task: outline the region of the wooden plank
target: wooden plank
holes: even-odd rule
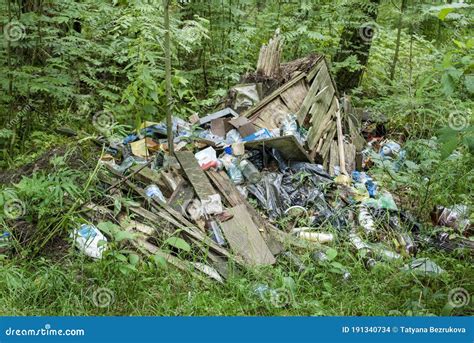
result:
[[[260,110],[277,97],[283,92],[305,77],[307,73],[301,73],[297,75],[291,80],[286,83],[280,87],[271,94],[260,101],[259,103],[242,114],[242,116],[251,117],[252,117]]]
[[[330,127],[329,128],[329,132],[327,136],[319,153],[323,160],[327,158],[331,143],[333,140],[335,136],[336,132],[336,125],[335,121],[331,121]]]
[[[188,204],[194,197],[194,192],[193,188],[189,184],[189,183],[183,180],[178,186],[171,196],[168,200],[168,205],[176,211],[181,213],[185,213]]]
[[[214,170],[208,170],[207,174],[228,203],[232,207],[240,204],[244,204],[244,200],[240,193],[235,186],[229,179],[224,171],[219,172]]]
[[[189,151],[180,151],[175,153],[175,155],[181,165],[181,166],[189,181],[193,187],[196,193],[201,200],[208,200],[209,196],[216,194],[216,192],[210,183],[204,172],[201,168],[193,153]]]
[[[309,71],[306,77],[306,80],[310,83],[316,75],[323,65],[327,64],[326,63],[325,58],[324,60],[323,56],[320,56],[314,67]]]
[[[335,114],[337,104],[337,100],[334,96],[332,99],[333,101],[330,108],[317,124],[315,122],[308,132],[308,139],[307,137],[308,146],[310,150],[314,149],[319,140],[327,127],[330,123],[334,114]]]
[[[331,141],[331,143],[329,155],[329,162],[328,171],[331,176],[335,176],[335,171],[334,167],[339,167],[339,152],[338,145],[336,141]]]
[[[346,170],[345,160],[344,147],[344,138],[342,128],[342,123],[341,112],[339,104],[339,101],[335,101],[337,106],[336,113],[337,134],[339,153],[339,157],[340,169],[341,173],[346,175],[348,174]]]
[[[233,207],[241,204],[245,205],[254,222],[257,226],[262,235],[262,236],[271,252],[275,255],[279,254],[283,249],[282,245],[269,234],[267,226],[269,223],[263,219],[261,215],[250,205],[237,189],[235,185],[224,171],[213,171],[209,170],[208,174],[215,185],[232,208]]]
[[[147,184],[153,183],[154,184],[163,184],[160,177],[160,173],[147,167],[140,169],[143,166],[139,165],[134,165],[129,169],[133,172],[136,172],[135,176],[133,177]]]
[[[260,119],[253,122],[255,125],[261,128],[274,129],[279,129],[282,121],[291,111],[283,102],[279,96],[258,112],[256,113],[255,118]]]
[[[344,142],[345,165],[347,171],[349,175],[355,170],[356,150],[356,146],[353,144]]]
[[[255,141],[245,143],[246,148],[268,147],[277,149],[285,159],[291,161],[312,162],[312,160],[308,154],[300,144],[294,136],[280,136],[282,137],[277,137]]]
[[[320,83],[315,80],[310,86],[305,98],[300,108],[297,113],[297,120],[301,126],[304,122],[306,117],[311,107],[315,100],[314,98],[317,93],[321,89],[320,87]],[[321,68],[318,73],[316,77],[316,80],[320,74],[324,72],[325,68]]]
[[[305,98],[308,92],[308,88],[306,80],[302,78],[302,80],[298,82],[293,86],[281,93],[281,98],[285,104],[290,110],[292,113],[296,114],[299,110],[302,105]]]
[[[257,227],[253,221],[245,205],[241,204],[229,209],[229,212],[235,216],[233,218],[225,222],[220,223],[221,227],[226,239],[234,253],[242,257],[246,263],[253,266],[256,265],[265,265],[274,264],[276,260],[263,239]]]
[[[320,69],[318,73],[315,77],[303,102],[297,114],[297,118],[300,125],[304,125],[303,124],[308,113],[315,101],[322,101],[322,104],[329,104],[331,100],[331,95],[334,94],[334,89],[330,81],[330,78],[327,66],[324,64]],[[320,95],[320,98],[314,99],[318,92],[326,88],[327,86],[327,90],[323,94],[325,95]],[[325,102],[324,99],[328,99]],[[323,105],[320,107],[324,107]]]

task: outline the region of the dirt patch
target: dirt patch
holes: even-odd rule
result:
[[[66,163],[69,168],[76,170],[86,170],[92,166],[84,159],[84,155],[81,147],[60,146],[62,147],[56,147],[49,150],[44,153],[34,161],[26,164],[18,168],[0,171],[0,184],[5,184],[5,185],[19,182],[23,176],[29,177],[34,173],[40,171],[46,172],[52,168],[52,166],[50,162],[52,158],[60,156],[66,156]],[[94,150],[99,150],[94,145],[87,148]]]

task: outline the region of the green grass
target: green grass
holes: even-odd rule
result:
[[[429,257],[447,272],[437,277],[421,277],[399,270],[406,261],[382,264],[369,271],[354,253],[343,235],[339,235],[339,240],[331,246],[338,251],[333,261],[351,273],[351,278],[345,282],[334,265],[316,263],[310,258],[311,250],[299,250],[292,253],[300,256],[307,268],[303,273],[281,257],[275,266],[244,270],[231,276],[223,285],[211,282],[206,284],[170,266],[164,267],[144,256],[138,265],[132,265],[117,258],[117,254],[126,254],[127,245],[113,240],[103,260],[95,261],[81,255],[72,247],[65,251],[55,251],[54,241],[40,249],[36,249],[41,240],[28,242],[31,246],[19,247],[16,254],[0,255],[0,315],[256,315],[304,315],[473,315],[474,311],[472,304],[457,308],[447,307],[450,290],[461,287],[474,297],[474,272],[471,257],[462,258],[435,250],[423,248],[417,257]],[[77,169],[54,158],[55,163],[47,173],[23,180],[15,189],[19,198],[28,205],[27,219],[36,224],[40,223],[43,230],[57,229],[56,233],[66,238],[72,224],[78,219],[77,212],[66,213],[69,207],[58,202],[66,184],[77,182],[68,171]],[[262,283],[277,291],[276,296],[259,297],[254,290]],[[80,178],[83,186],[94,168],[92,164]],[[8,222],[0,221],[0,228],[8,228]],[[97,306],[110,299],[114,299],[105,307]],[[43,184],[47,185],[48,192],[41,188]],[[58,224],[57,218],[65,219]],[[94,160],[90,155],[86,160]]]
[[[137,266],[137,270],[124,275],[119,271],[116,260],[108,258],[95,262],[79,256],[72,250],[63,260],[56,262],[41,258],[28,261],[17,259],[4,259],[0,268],[0,310],[2,315],[248,315],[304,315],[350,315],[472,315],[474,308],[470,305],[455,309],[449,308],[447,298],[450,290],[459,287],[466,289],[470,294],[474,294],[473,270],[471,262],[458,260],[442,254],[428,251],[422,254],[431,258],[448,272],[436,278],[421,278],[399,270],[400,264],[384,264],[370,271],[366,270],[362,262],[353,257],[343,243],[335,260],[344,265],[351,273],[351,280],[343,281],[341,275],[331,272],[327,266],[317,264],[307,257],[304,261],[308,268],[304,273],[298,273],[294,267],[281,261],[276,266],[244,271],[237,276],[231,277],[223,286],[216,283],[205,284],[170,266],[165,268],[143,261]],[[254,291],[258,284],[266,284],[279,291],[279,297],[260,297]],[[106,301],[109,294],[113,299],[108,306],[102,307],[94,305],[94,292],[100,292],[101,287],[107,289],[97,301]],[[284,277],[291,277],[294,281],[294,287],[285,286]]]

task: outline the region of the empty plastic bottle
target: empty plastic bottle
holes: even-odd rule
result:
[[[258,170],[257,169],[250,161],[246,160],[242,160],[239,166],[242,172],[242,173],[245,177],[250,183],[256,183],[260,181],[261,180],[261,176]]]
[[[150,185],[145,188],[145,192],[146,196],[150,199],[155,199],[159,200],[163,202],[166,202],[166,200],[163,195],[160,189],[157,185],[153,184]]]
[[[243,183],[244,179],[242,172],[239,168],[237,164],[237,159],[235,158],[234,157],[226,167],[229,177],[235,184],[239,184]]]
[[[226,245],[226,241],[223,234],[221,229],[216,221],[212,220],[210,220],[206,222],[207,226],[207,227],[210,232],[212,239],[220,246],[224,246]]]

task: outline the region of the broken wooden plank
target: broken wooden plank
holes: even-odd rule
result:
[[[338,143],[335,141],[331,141],[331,143],[329,155],[329,162],[328,171],[331,176],[333,176],[337,173],[335,167],[339,167],[339,154]]]
[[[216,192],[210,183],[204,172],[201,168],[193,153],[188,151],[180,151],[175,153],[175,155],[179,162],[186,176],[193,187],[195,191],[199,198],[203,201],[208,200],[210,196],[216,194]]]
[[[321,67],[327,63],[324,58],[323,56],[319,56],[317,62],[316,62],[314,67],[307,73],[306,79],[308,83],[311,83],[314,78],[317,74],[321,68]]]
[[[210,178],[218,190],[219,190],[230,206],[234,206],[245,203],[244,202],[243,198],[240,193],[235,186],[229,179],[226,173],[223,171],[208,170],[207,174]]]
[[[281,93],[281,98],[285,104],[290,110],[291,112],[296,114],[299,110],[302,105],[305,98],[308,92],[307,80],[303,79],[298,82],[292,87]]]
[[[240,256],[250,265],[263,265],[274,264],[276,261],[273,255],[266,244],[245,205],[241,204],[229,209],[229,212],[235,216],[233,218],[220,224],[225,237],[234,253]]]
[[[271,94],[263,99],[256,105],[245,112],[242,115],[250,118],[255,116],[255,114],[281,94],[283,92],[291,87],[306,76],[306,73],[300,72],[299,74],[294,77],[294,78],[283,85],[276,90]]]
[[[282,50],[282,40],[280,35],[280,31],[281,30],[277,29],[274,34],[273,38],[269,40],[268,44],[263,44],[260,50],[256,71],[260,74],[268,78],[278,77],[280,73],[280,61]]]
[[[329,151],[331,143],[334,139],[336,132],[336,124],[334,120],[332,120],[329,129],[328,134],[319,153],[320,156],[323,160],[327,158]]]
[[[181,213],[186,213],[187,207],[191,201],[194,197],[194,191],[187,181],[182,180],[176,189],[172,194],[168,200],[168,205],[175,210]]]
[[[337,99],[334,97],[330,108],[321,119],[318,123],[313,123],[313,125],[308,132],[307,140],[309,149],[311,150],[315,148],[319,140],[330,123],[332,119],[332,117],[335,113],[336,109],[336,105]]]
[[[300,125],[304,123],[307,115],[313,104],[317,101],[323,104],[329,104],[331,100],[331,96],[334,94],[334,90],[330,80],[329,72],[327,67],[324,63],[315,77],[301,106],[297,114],[297,118]],[[322,91],[324,88],[324,92],[320,92],[319,97],[315,99],[315,97],[319,91]],[[323,108],[323,112],[325,113],[327,108]],[[329,99],[325,101],[324,99]]]
[[[281,125],[281,122],[291,111],[283,102],[280,97],[276,97],[273,101],[269,103],[263,108],[258,112],[257,112],[253,118],[253,124],[258,127],[262,128],[273,129],[279,129]]]

